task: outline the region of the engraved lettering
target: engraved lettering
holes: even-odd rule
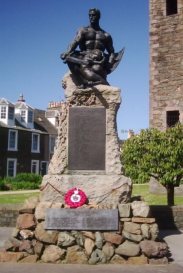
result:
[[[116,209],[107,210],[101,209],[94,210],[88,209],[48,209],[46,215],[45,224],[45,228],[55,230],[53,229],[64,230],[114,230],[118,230],[118,210]]]
[[[105,170],[105,159],[106,125],[106,111],[104,107],[95,107],[91,108],[83,107],[73,107],[69,109],[69,125],[68,148],[68,166],[69,170]]]

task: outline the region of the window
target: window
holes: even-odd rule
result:
[[[33,112],[32,111],[28,111],[28,123],[32,123],[33,121]]]
[[[6,108],[8,107],[4,106],[1,106],[1,117],[0,115],[1,119],[6,119]]]
[[[54,153],[55,142],[56,138],[55,136],[50,136],[49,141],[49,145],[50,153]]]
[[[8,115],[8,119],[13,120],[14,118],[14,107],[9,107]]]
[[[46,173],[47,175],[48,163],[49,162],[44,161],[42,161],[41,164],[41,174],[43,177]]]
[[[17,149],[18,135],[18,131],[14,130],[9,130],[8,141],[8,150],[12,150],[16,151]]]
[[[26,112],[27,111],[23,110],[21,112],[21,122],[25,122],[26,120]]]
[[[167,127],[172,127],[176,125],[179,121],[179,111],[167,111],[166,121],[167,123]]]
[[[31,172],[37,174],[39,174],[39,160],[32,160],[31,163]]]
[[[31,151],[34,152],[40,152],[40,135],[38,134],[34,134],[33,132],[32,137],[32,146]]]
[[[11,177],[15,177],[16,175],[17,161],[17,159],[7,159],[7,176]]]
[[[167,16],[170,15],[177,14],[178,10],[177,9],[177,0],[166,0],[166,12]]]

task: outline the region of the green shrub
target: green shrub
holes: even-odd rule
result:
[[[11,190],[30,190],[39,189],[40,183],[35,182],[19,181],[21,182],[12,181],[10,184]]]
[[[42,181],[42,176],[32,173],[20,173],[15,176],[17,177],[5,177],[2,181],[0,185],[0,190],[20,190],[22,189],[26,190],[39,189],[39,187]]]
[[[28,182],[32,182],[41,183],[42,180],[42,176],[38,175],[39,174],[29,173],[20,173],[18,174],[17,174],[15,178],[11,179],[15,182],[21,182],[23,181]]]
[[[0,190],[2,191],[7,190],[5,182],[2,180],[0,180]]]
[[[7,183],[6,184],[4,180],[0,180],[0,191],[6,191],[10,190],[10,188],[8,184]]]
[[[14,178],[12,177],[5,177],[3,180],[4,183],[7,184],[11,183]]]

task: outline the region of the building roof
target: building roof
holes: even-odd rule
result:
[[[45,116],[45,112],[44,110],[36,109],[34,111],[34,129],[28,128],[27,128],[15,118],[15,123],[13,127],[11,124],[11,126],[4,123],[0,121],[0,127],[3,127],[16,129],[30,131],[36,131],[40,133],[52,135],[57,135],[57,128],[53,125],[49,121]]]
[[[15,104],[15,108],[20,109],[27,109],[34,110],[32,107],[25,102],[23,101],[17,101]]]
[[[45,112],[44,110],[36,109],[34,111],[34,128],[41,131],[47,132],[48,134],[57,135],[57,128],[49,122],[49,121],[45,116]]]
[[[33,108],[29,105],[27,104],[25,99],[24,98],[23,94],[20,94],[19,98],[18,99],[16,103],[15,101],[15,108],[18,109],[25,109],[32,110],[33,112],[34,108]]]
[[[0,98],[0,104],[3,105],[8,105],[14,107],[14,104],[9,101],[8,100],[4,98]]]

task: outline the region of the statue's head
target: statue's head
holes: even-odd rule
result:
[[[90,10],[89,8],[89,18],[92,19],[90,18],[95,16],[97,20],[98,19],[99,20],[101,16],[100,10],[95,8],[91,8]]]

